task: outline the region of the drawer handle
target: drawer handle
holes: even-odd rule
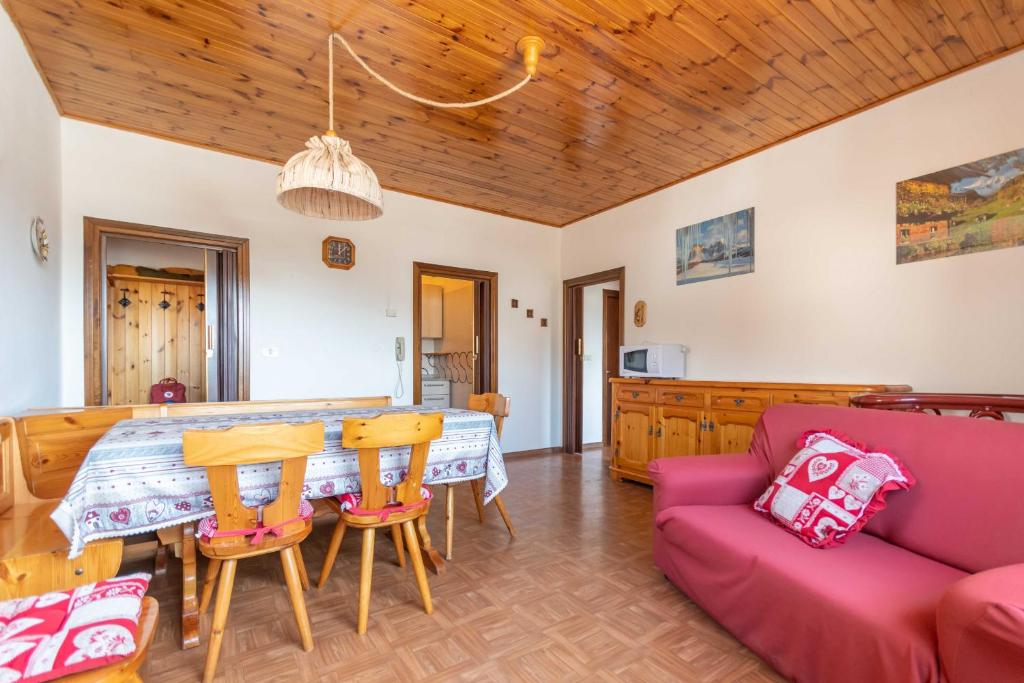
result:
[[[649,426],[648,433],[649,436],[653,435],[653,426]]]
[[[82,567],[77,567],[74,569],[74,573],[76,576],[80,576],[84,574],[84,568]]]
[[[745,399],[738,398],[734,400],[734,404],[737,406],[741,406],[745,403]]]
[[[656,431],[656,436],[657,438],[661,438],[662,434],[662,428],[663,427],[659,426]]]
[[[640,395],[638,391],[632,391],[631,394],[632,398],[635,399],[639,398],[639,394]]]
[[[676,394],[674,398],[675,398],[676,401],[681,401],[685,399],[685,395],[681,394]]]

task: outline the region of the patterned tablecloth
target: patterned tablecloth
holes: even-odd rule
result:
[[[191,429],[223,429],[234,425],[272,422],[299,423],[322,419],[326,429],[324,452],[308,457],[303,496],[311,500],[360,490],[357,452],[340,447],[343,417],[370,417],[389,412],[444,412],[443,436],[430,446],[424,483],[451,483],[485,477],[484,499],[487,503],[507,485],[507,476],[492,415],[466,410],[402,406],[386,408],[366,408],[124,420],[113,426],[90,450],[62,502],[51,517],[71,542],[69,557],[78,557],[88,541],[138,534],[203,518],[213,513],[212,499],[204,467],[188,467],[183,462],[182,433]],[[281,465],[274,463],[239,468],[239,487],[246,505],[266,504],[275,499]],[[409,447],[382,450],[381,476],[385,483],[402,480],[410,451]]]

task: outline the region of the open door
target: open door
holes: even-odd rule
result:
[[[415,262],[413,266],[413,402],[418,405],[430,405],[439,407],[464,407],[469,394],[498,391],[497,368],[497,273],[464,268]]]
[[[585,445],[609,444],[611,440],[610,397],[609,379],[618,374],[618,353],[623,331],[623,313],[624,268],[617,268],[564,281],[563,298],[564,323],[563,352],[563,449],[569,453],[582,453]]]
[[[605,418],[603,422],[603,442],[606,446],[611,444],[611,423],[610,414],[612,385],[609,380],[619,376],[619,348],[622,344],[622,331],[620,327],[620,311],[622,310],[619,290],[603,289],[602,294],[602,326],[603,366],[602,411]]]

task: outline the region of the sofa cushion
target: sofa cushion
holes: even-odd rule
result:
[[[865,446],[837,433],[813,430],[802,435],[796,445],[800,449],[754,504],[754,508],[813,547],[827,548],[843,543],[849,534],[855,533],[886,505],[885,495],[895,489],[906,489],[913,485],[913,478],[897,458],[886,453],[869,451]]]
[[[747,505],[727,506],[681,506],[663,510],[656,518],[656,560],[668,577],[745,644],[773,664],[781,673],[798,681],[860,682],[867,681],[939,681],[935,610],[941,594],[965,573],[862,533],[851,536],[845,544],[823,553],[807,546],[782,529],[768,523]]]
[[[1006,540],[1024,538],[1024,424],[962,417],[891,412],[883,410],[789,404],[772,406],[765,411],[755,433],[750,453],[767,461],[773,479],[789,461],[795,441],[808,429],[825,425],[896,454],[918,480],[912,489],[889,497],[886,513],[877,515],[862,529],[901,547],[972,573],[1005,565],[1024,563],[1024,544]]]

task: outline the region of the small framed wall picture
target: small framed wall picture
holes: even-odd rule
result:
[[[322,243],[322,258],[325,265],[330,268],[347,270],[352,268],[355,264],[356,260],[356,250],[355,245],[350,239],[332,236],[328,236]]]

